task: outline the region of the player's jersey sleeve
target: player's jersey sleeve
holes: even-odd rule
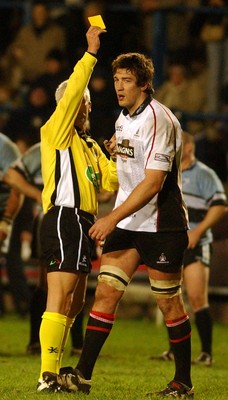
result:
[[[173,114],[168,110],[159,104],[160,103],[152,104],[155,102],[152,102],[151,109],[151,115],[147,122],[145,125],[145,130],[147,133],[146,142],[145,163],[145,169],[153,169],[167,171],[171,171],[174,158],[180,149],[181,145],[181,128],[179,122],[173,118]]]

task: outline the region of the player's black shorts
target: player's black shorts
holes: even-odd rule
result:
[[[186,249],[184,253],[184,257],[183,261],[184,267],[196,262],[199,261],[209,267],[210,265],[211,258],[212,252],[212,245],[210,244],[205,244],[203,245],[199,245],[197,246],[193,249]]]
[[[116,228],[107,238],[104,244],[103,251],[104,254],[110,252],[132,248],[136,248],[141,258],[141,262],[151,268],[164,272],[169,272],[171,273],[178,272],[183,264],[183,255],[188,243],[187,231],[175,232],[161,232],[157,233],[143,232],[137,232]]]
[[[73,272],[79,270],[86,273],[89,273],[91,269],[91,258],[94,248],[94,241],[88,236],[88,232],[94,221],[94,216],[76,208],[59,207],[55,206],[49,210],[47,214],[44,215],[41,227],[41,250],[48,264],[47,268],[48,272],[60,270]]]

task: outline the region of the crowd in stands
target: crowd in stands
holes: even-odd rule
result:
[[[119,54],[125,52],[143,52],[153,58],[156,54],[156,33],[165,26],[163,47],[159,49],[163,56],[163,69],[155,73],[164,77],[163,81],[155,90],[154,98],[171,108],[182,120],[182,113],[227,113],[228,103],[227,95],[228,83],[228,0],[115,0],[55,0],[55,7],[48,1],[31,1],[31,14],[25,23],[24,7],[0,8],[0,130],[16,143],[22,154],[31,146],[39,141],[40,128],[52,113],[55,107],[54,92],[59,83],[68,78],[74,66],[72,61],[81,57],[86,48],[85,33],[88,27],[88,16],[101,14],[107,26],[107,34],[102,37],[102,47],[98,62],[90,82],[92,109],[90,117],[91,133],[101,146],[104,139],[112,137],[117,111],[117,105],[112,83],[111,70],[111,62]],[[219,120],[212,116],[207,120],[189,120],[185,128],[196,136],[196,155],[215,170],[225,184],[228,179],[228,148],[227,119]],[[213,12],[204,12],[202,7],[210,8]]]

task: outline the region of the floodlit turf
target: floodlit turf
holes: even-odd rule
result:
[[[54,399],[83,399],[87,398],[91,400],[143,400],[147,392],[163,389],[173,376],[174,366],[172,362],[150,361],[149,356],[158,354],[167,349],[167,334],[164,326],[156,326],[154,321],[148,320],[130,319],[126,320],[118,319],[103,349],[94,371],[92,390],[89,398],[82,394],[52,394],[36,393],[36,382],[39,374],[40,360],[39,356],[26,355],[25,350],[29,335],[29,320],[22,320],[14,315],[8,315],[0,320],[0,400],[37,400],[40,396],[41,400]],[[192,376],[195,389],[195,400],[228,400],[228,394],[227,384],[228,358],[227,325],[215,324],[214,331],[214,358],[216,363],[211,367],[192,366]],[[193,324],[192,344],[194,357],[199,355],[199,343],[196,331]],[[77,359],[69,356],[70,349],[69,342],[63,364],[75,366]]]

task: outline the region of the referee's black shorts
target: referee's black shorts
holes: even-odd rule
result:
[[[131,231],[118,228],[116,228],[107,238],[104,244],[103,250],[103,254],[119,250],[123,250],[133,248],[137,250],[141,258],[141,263],[159,271],[169,273],[175,273],[181,270],[183,262],[183,255],[188,243],[188,238],[187,231],[157,232],[156,233]]]
[[[47,270],[48,272],[61,270],[73,272],[80,271],[87,273],[91,272],[91,257],[94,250],[94,241],[88,236],[88,232],[94,221],[94,216],[76,208],[59,207],[55,206],[50,209],[47,214],[44,215],[41,227],[40,237],[42,254],[48,263]]]

